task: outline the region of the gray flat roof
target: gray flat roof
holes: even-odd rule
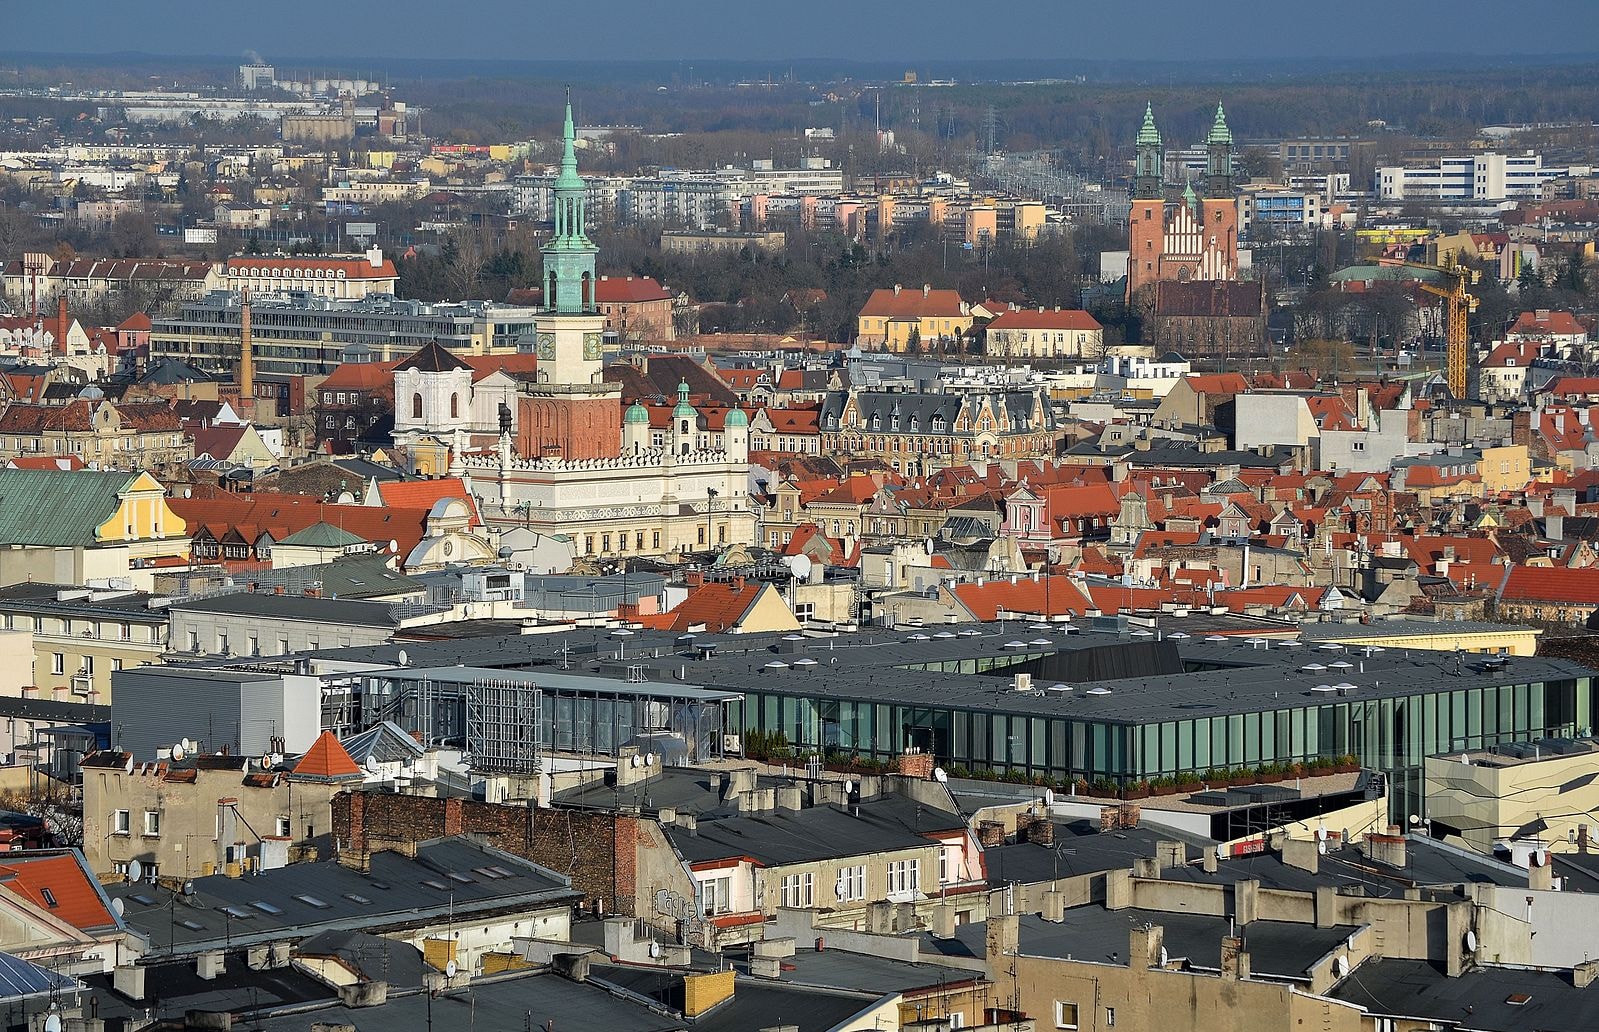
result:
[[[518,907],[534,908],[564,904],[578,897],[566,879],[527,861],[464,839],[441,839],[420,845],[415,860],[396,852],[378,852],[371,857],[371,872],[362,872],[331,862],[294,864],[242,878],[217,875],[193,879],[194,893],[185,897],[142,882],[107,886],[107,895],[124,900],[126,922],[148,937],[155,953],[192,953],[230,942],[234,947],[254,942],[297,940],[331,929],[366,930],[418,923],[453,913],[458,919]]]
[[[711,690],[680,682],[652,681],[619,681],[612,678],[544,669],[521,671],[484,667],[454,666],[425,668],[401,667],[368,672],[364,675],[398,680],[427,681],[456,684],[473,684],[482,679],[515,681],[545,690],[621,695],[702,699],[708,701],[727,701],[741,697],[740,693]]]
[[[1599,988],[1575,988],[1568,973],[1519,968],[1475,967],[1451,978],[1424,960],[1371,959],[1361,964],[1326,995],[1364,1007],[1376,1015],[1399,1016],[1433,1019],[1453,1028],[1462,1023],[1482,1032],[1588,1032],[1599,1027]],[[1527,998],[1517,1004],[1509,1001],[1520,995]]]
[[[768,866],[783,865],[925,847],[932,843],[922,832],[942,831],[965,826],[960,816],[913,803],[900,797],[887,796],[846,809],[836,805],[810,806],[796,812],[784,811],[700,821],[694,832],[678,827],[663,828],[675,848],[690,863],[722,859],[734,856],[748,856]]]
[[[203,612],[223,615],[271,617],[277,619],[299,620],[337,625],[344,624],[390,628],[398,625],[391,603],[249,592],[242,591],[205,598],[174,601],[170,606],[172,610]]]
[[[1321,705],[1343,700],[1335,686],[1348,683],[1348,700],[1430,694],[1448,690],[1593,676],[1594,670],[1556,658],[1462,656],[1434,651],[1309,644],[1292,645],[1243,633],[1215,636],[1215,624],[1185,623],[1185,616],[1151,616],[1155,629],[1137,626],[1122,630],[1035,628],[1024,622],[863,631],[833,636],[762,634],[716,636],[710,658],[701,658],[708,635],[686,644],[672,634],[642,630],[620,642],[605,628],[580,628],[567,633],[405,643],[409,658],[421,668],[467,662],[485,669],[522,669],[539,678],[601,676],[623,687],[631,670],[680,694],[690,685],[710,692],[763,692],[794,696],[1049,716],[1114,724],[1139,725],[1156,721]],[[1035,672],[1033,692],[1013,692],[1010,674],[1060,655],[1069,666],[1074,653],[1098,648],[1086,666],[1105,672],[1101,680],[1070,683]],[[347,662],[397,663],[400,645],[390,644],[318,651],[316,658]],[[1121,671],[1150,668],[1152,653],[1121,646],[1162,644],[1164,672],[1125,677]],[[994,662],[999,675],[927,668],[963,662]]]

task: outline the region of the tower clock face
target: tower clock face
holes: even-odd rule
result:
[[[596,332],[589,332],[584,334],[584,359],[589,360],[598,360],[601,356],[601,334]]]
[[[546,332],[542,332],[537,335],[537,357],[542,360],[553,360],[555,356],[555,334]]]

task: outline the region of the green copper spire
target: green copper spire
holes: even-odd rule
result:
[[[544,272],[546,282],[545,305],[550,311],[569,314],[595,312],[594,290],[597,248],[586,236],[586,185],[578,173],[575,146],[576,138],[570,95],[568,88],[563,129],[563,149],[560,172],[553,186],[553,237],[542,248]]]
[[[1200,212],[1199,205],[1199,201],[1193,187],[1192,178],[1187,181],[1182,197],[1183,203],[1190,207],[1190,208],[1198,218]]]
[[[677,390],[678,401],[672,413],[673,419],[694,417],[696,413],[689,400],[690,388],[686,381],[681,381]]]
[[[1136,140],[1137,146],[1151,146],[1158,147],[1162,145],[1162,138],[1154,119],[1151,102],[1146,107],[1146,111],[1141,129]]]
[[[1223,105],[1218,103],[1214,122],[1206,140],[1207,144],[1214,145],[1222,144],[1230,146],[1233,142],[1233,137],[1226,121]]]

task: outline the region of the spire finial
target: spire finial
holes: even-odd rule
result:
[[[1227,124],[1223,104],[1218,101],[1214,122],[1207,139],[1208,144],[1232,144],[1232,134]]]
[[[1137,145],[1142,146],[1160,146],[1162,141],[1160,134],[1153,115],[1152,102],[1146,102],[1146,110],[1141,128],[1137,138]]]

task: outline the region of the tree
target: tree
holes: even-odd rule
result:
[[[118,214],[113,221],[109,233],[109,243],[114,254],[119,257],[133,257],[156,256],[159,246],[159,236],[152,220],[143,212],[128,211]]]

